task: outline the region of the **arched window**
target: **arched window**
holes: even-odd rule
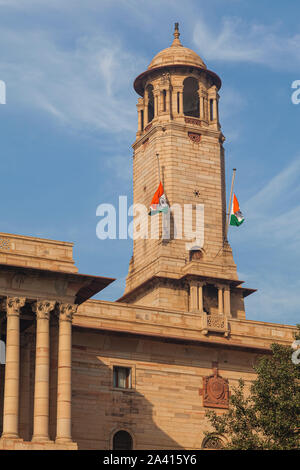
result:
[[[133,446],[133,441],[131,436],[127,431],[121,430],[115,433],[113,437],[113,450],[132,450]]]
[[[153,120],[154,116],[154,102],[153,87],[154,86],[150,85],[147,87],[148,99],[148,122],[150,122]]]
[[[189,116],[200,118],[199,107],[198,82],[194,77],[189,77],[184,80],[183,85],[184,85],[183,92],[183,101],[184,115]]]
[[[222,450],[223,448],[223,444],[222,440],[218,437],[214,435],[212,435],[205,438],[202,444],[202,449],[207,449]]]

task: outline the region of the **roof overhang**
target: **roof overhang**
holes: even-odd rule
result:
[[[166,65],[149,69],[140,74],[135,80],[133,85],[135,90],[140,96],[144,96],[144,91],[145,85],[148,75],[152,73],[157,71],[162,72],[165,70],[172,68],[176,68],[180,69],[187,68],[191,68],[205,73],[212,78],[213,82],[216,86],[218,90],[221,88],[222,83],[220,77],[215,73],[205,68],[190,64],[173,64],[175,65],[169,64],[171,65]]]
[[[19,273],[27,273],[35,276],[39,276],[44,278],[63,280],[68,281],[74,285],[75,291],[75,304],[81,304],[105,288],[115,280],[114,278],[103,277],[71,272],[59,271],[31,267],[21,266],[3,263],[0,263],[0,270],[13,271]]]
[[[118,302],[125,302],[133,295],[148,284],[152,283],[154,281],[171,281],[175,283],[178,282],[187,281],[193,279],[200,281],[207,281],[207,283],[220,283],[229,285],[232,288],[237,289],[241,291],[244,297],[256,292],[256,289],[241,287],[239,286],[244,283],[244,281],[235,279],[223,278],[204,276],[193,274],[186,274],[179,278],[174,278],[163,276],[159,276],[155,275],[145,281],[130,291],[126,293],[116,301]]]

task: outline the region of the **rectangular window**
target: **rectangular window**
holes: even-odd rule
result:
[[[113,384],[114,388],[118,388],[129,389],[131,388],[131,368],[127,367],[113,366]]]

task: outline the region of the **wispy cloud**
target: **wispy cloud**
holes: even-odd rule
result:
[[[106,162],[107,168],[114,171],[114,176],[121,180],[125,182],[127,182],[131,181],[132,175],[132,164],[130,155],[126,154],[124,155],[115,155],[108,157]]]
[[[131,90],[132,84],[132,78],[142,67],[137,56],[125,50],[118,38],[108,38],[101,34],[79,37],[71,48],[65,47],[54,39],[56,34],[38,30],[13,32],[3,28],[0,30],[2,47],[2,55],[0,59],[1,73],[7,84],[8,94],[8,104],[16,103],[39,109],[50,114],[62,122],[72,127],[85,126],[91,129],[99,129],[125,131],[134,131],[136,126],[135,97],[125,90]]]
[[[202,18],[198,20],[194,30],[194,41],[200,51],[202,51],[207,60],[218,60],[230,62],[245,62],[266,65],[273,67],[285,67],[298,70],[300,62],[300,34],[297,33],[286,35],[281,32],[279,24],[271,25],[260,24],[254,22],[250,23],[237,17],[222,17],[221,24],[218,28],[210,28]]]
[[[253,279],[252,284],[258,287],[258,291],[254,294],[246,298],[246,304],[247,318],[265,321],[269,321],[288,324],[294,324],[300,322],[299,299],[300,283],[299,279],[287,279],[284,275],[268,273],[263,278],[258,276],[255,272],[255,279]]]
[[[245,97],[237,90],[231,87],[225,86],[222,90],[220,101],[219,109],[220,113],[220,120],[222,124],[222,128],[225,133],[227,140],[231,142],[236,141],[239,137],[242,125],[239,117],[243,109],[247,104]]]
[[[270,178],[266,178],[265,184],[241,207],[247,219],[238,233],[231,231],[230,236],[233,247],[238,239],[240,246],[240,253],[245,252],[243,272],[240,276],[249,286],[257,288],[258,292],[246,299],[247,318],[291,324],[300,321],[299,302],[300,283],[299,278],[300,254],[300,190],[299,186],[300,172],[300,157],[296,157],[277,174]]]
[[[300,257],[300,206],[299,202],[300,188],[298,183],[300,178],[300,157],[298,157],[268,182],[251,199],[246,202],[244,206],[248,221],[245,236],[268,246],[279,247],[281,251],[291,250]]]

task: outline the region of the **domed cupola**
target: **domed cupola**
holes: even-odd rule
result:
[[[159,52],[152,60],[149,66],[148,65],[148,70],[167,65],[171,66],[176,64],[179,65],[187,65],[199,67],[205,69],[207,68],[204,62],[199,55],[192,50],[183,46],[180,41],[179,24],[175,23],[174,39],[171,46]]]
[[[202,72],[211,84],[215,86],[219,90],[221,86],[221,80],[215,73],[207,69],[206,65],[200,56],[193,50],[183,46],[180,41],[179,24],[175,22],[174,39],[172,45],[156,54],[149,65],[146,71],[139,75],[134,82],[134,89],[140,96],[144,96],[144,92],[150,77],[153,77],[153,72],[161,74],[170,72],[172,70],[177,72],[181,70],[185,74],[188,66],[189,71]]]

